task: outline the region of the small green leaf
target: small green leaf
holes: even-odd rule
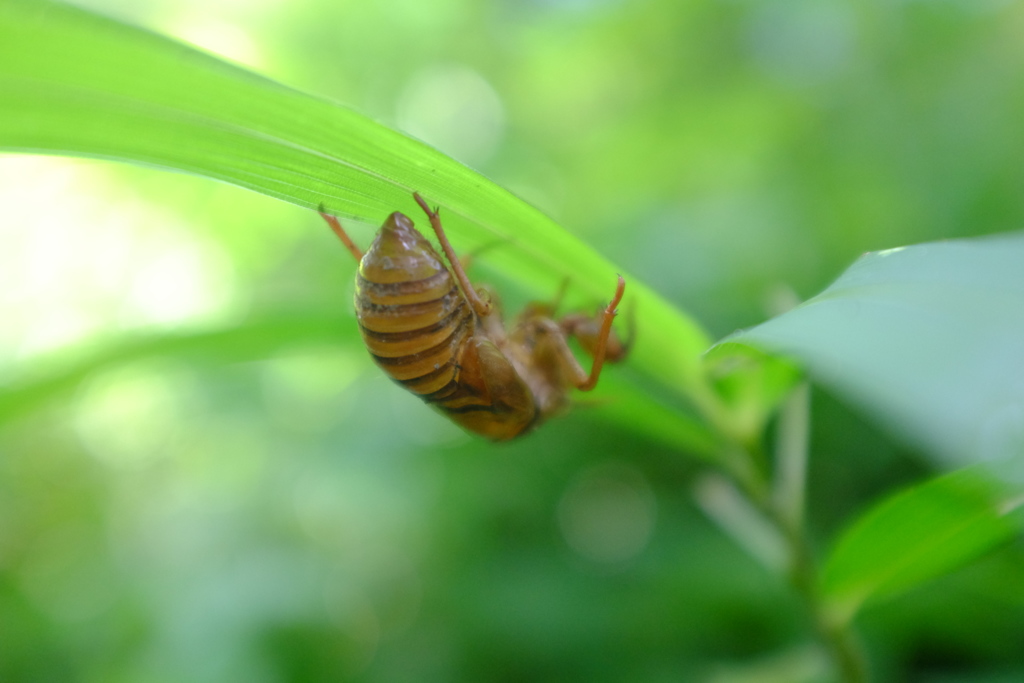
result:
[[[822,593],[839,619],[849,620],[867,600],[892,596],[949,572],[974,559],[1020,532],[1020,524],[1009,515],[1021,505],[1024,486],[1010,487],[997,481],[984,468],[978,466],[940,477],[897,494],[874,507],[844,533],[826,562],[822,574]]]
[[[727,409],[734,438],[741,443],[751,444],[761,438],[766,423],[780,403],[800,380],[801,374],[799,367],[793,362],[782,357],[769,355],[755,348],[741,344],[724,342],[716,345],[705,355],[705,366],[718,394],[722,399],[722,405]]]
[[[1008,457],[1019,457],[1024,451],[1024,232],[978,239],[931,243],[869,254],[861,258],[824,292],[787,313],[729,338],[799,359],[812,378],[853,401],[885,425],[936,455],[947,465],[957,466]]]

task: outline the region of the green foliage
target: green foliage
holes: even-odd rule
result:
[[[127,24],[47,1],[0,0],[0,149],[134,162],[183,174],[81,162],[0,158],[0,315],[0,680],[33,680],[587,680],[799,681],[858,680],[862,645],[878,680],[1015,680],[1023,676],[1024,586],[1014,477],[982,478],[975,469],[934,477],[934,455],[948,467],[1019,452],[1020,237],[932,242],[1017,227],[1024,221],[1020,8],[1007,3],[906,3],[867,8],[849,3],[508,2],[137,4],[90,0]],[[478,253],[472,279],[494,285],[512,313],[523,299],[549,297],[568,276],[567,308],[595,307],[621,271],[629,282],[623,309],[638,321],[636,353],[603,377],[599,393],[527,439],[498,448],[468,438],[372,372],[350,314],[352,262],[310,211],[324,202],[363,244],[391,210],[417,215],[412,189],[438,204],[458,250]],[[758,322],[783,281],[805,296],[820,290],[858,254],[918,241],[932,244],[867,255],[820,296],[705,353],[710,338],[683,309],[720,334]],[[291,84],[352,105],[389,125],[273,82],[160,34],[183,36]],[[835,400],[848,400],[926,457],[864,425]],[[394,129],[399,126],[497,179],[497,183]],[[703,519],[686,499],[697,468],[721,473],[696,479]],[[783,571],[804,599],[820,641],[783,580]],[[808,395],[797,362],[816,384],[808,441]],[[819,574],[811,548],[834,547]]]
[[[147,338],[126,339],[111,348],[106,348],[70,366],[53,370],[44,377],[24,377],[6,384],[0,394],[0,421],[8,421],[58,398],[77,387],[89,376],[126,363],[158,357],[172,356],[186,362],[219,364],[264,359],[297,344],[336,343],[347,338],[350,344],[355,343],[355,332],[350,325],[343,325],[333,313],[324,312],[303,314],[295,313],[249,321],[242,325],[223,330],[194,333],[162,334]]]
[[[329,212],[377,223],[396,208],[417,216],[411,192],[417,191],[442,208],[447,229],[466,246],[502,243],[490,264],[529,285],[535,295],[553,291],[566,278],[591,297],[607,297],[615,285],[615,269],[586,245],[559,228],[543,214],[475,172],[431,148],[346,109],[294,91],[166,39],[62,5],[29,0],[18,0],[0,6],[0,77],[5,79],[5,106],[0,112],[0,148],[130,160],[221,179],[314,209],[323,205]],[[634,362],[652,376],[686,393],[699,392],[698,357],[710,341],[699,327],[631,276],[629,301],[643,327]]]
[[[822,591],[838,617],[849,620],[863,603],[873,598],[893,596],[949,572],[1019,534],[1020,524],[1007,518],[1020,507],[1023,488],[996,484],[992,473],[983,468],[970,468],[938,478],[900,493],[874,507],[842,535],[822,571]]]
[[[1020,374],[1024,366],[1024,275],[1024,232],[982,239],[923,244],[869,254],[861,258],[830,287],[792,311],[732,337],[797,359],[821,382],[857,402],[863,410],[905,438],[913,439],[947,466],[965,466],[979,461],[1019,458],[1024,451],[1024,414],[1021,410]]]

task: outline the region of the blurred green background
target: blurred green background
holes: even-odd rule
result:
[[[690,499],[697,462],[591,419],[585,405],[520,442],[497,447],[469,438],[383,378],[356,341],[351,309],[353,263],[314,213],[200,178],[99,162],[0,155],[0,494],[0,681],[779,681],[828,680],[799,606],[787,588],[705,520]],[[337,100],[431,143],[524,197],[703,322],[716,337],[761,321],[788,288],[804,299],[823,288],[864,250],[1021,228],[1024,218],[1024,4],[1002,0],[717,2],[655,0],[292,2],[251,1],[95,2],[89,8],[184,39],[297,88]],[[948,578],[866,612],[858,624],[879,681],[1024,681],[1024,548],[1018,543]],[[820,549],[869,501],[930,473],[930,465],[821,391],[814,394],[809,519]],[[47,386],[43,380],[84,362],[83,380]],[[352,226],[364,246],[377,226]]]

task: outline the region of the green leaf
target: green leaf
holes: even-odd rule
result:
[[[800,368],[788,359],[768,355],[757,349],[746,345],[725,342],[715,345],[705,356],[705,365],[717,391],[730,415],[730,426],[735,441],[752,446],[761,438],[766,423],[778,405],[789,393],[801,378]]]
[[[346,344],[354,348],[358,343],[357,328],[349,318],[329,310],[265,314],[228,328],[129,336],[93,352],[73,363],[59,365],[41,373],[35,369],[0,386],[0,424],[13,420],[75,389],[91,376],[123,364],[151,358],[172,358],[197,363],[228,363],[267,359],[289,349],[331,344]],[[596,404],[599,419],[616,423],[623,428],[705,458],[713,458],[722,445],[707,426],[666,401],[656,399],[652,393],[616,375],[604,379]]]
[[[868,254],[860,259],[829,288],[790,312],[729,338],[799,359],[813,378],[855,402],[888,427],[940,457],[944,464],[955,466],[1024,455],[1024,232],[987,238],[932,243]]]
[[[550,296],[566,276],[571,280],[570,305],[606,300],[614,290],[616,270],[608,261],[532,207],[475,172],[435,150],[342,107],[290,89],[161,36],[62,5],[36,0],[5,0],[0,13],[0,150],[99,157],[148,164],[226,181],[313,209],[322,204],[331,212],[377,225],[393,210],[419,215],[411,196],[414,189],[442,208],[444,222],[460,250],[499,241],[504,247],[487,252],[488,265],[517,281],[534,296]],[[698,325],[626,273],[628,285],[624,306],[634,307],[639,329],[630,364],[706,409],[713,399],[701,372],[700,356],[710,342]]]
[[[154,357],[170,357],[202,362],[226,363],[265,359],[287,348],[314,344],[349,343],[354,344],[357,338],[356,329],[349,319],[337,315],[336,311],[307,311],[263,316],[229,328],[148,335],[129,336],[86,355],[75,362],[52,367],[42,372],[35,368],[0,385],[0,423],[14,419],[74,389],[89,376],[122,364]]]
[[[1024,485],[1010,486],[997,482],[986,469],[977,466],[943,476],[895,495],[871,509],[842,535],[822,570],[822,592],[836,618],[849,620],[868,599],[892,596],[952,571],[1020,533],[1020,520],[1010,516],[1024,501]]]

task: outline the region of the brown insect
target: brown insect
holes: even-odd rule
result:
[[[337,218],[320,211],[322,216],[359,263],[355,293],[355,310],[364,342],[376,363],[393,379],[466,429],[497,441],[516,438],[567,407],[572,387],[585,392],[595,388],[604,363],[623,360],[628,350],[611,328],[626,284],[620,275],[613,301],[596,315],[574,314],[554,320],[556,303],[530,303],[507,331],[489,290],[472,286],[441,225],[438,209],[432,210],[416,192],[413,197],[427,215],[451,269],[405,215],[395,211],[386,220],[365,256],[346,234]],[[588,374],[572,354],[566,341],[573,335],[594,359]]]

